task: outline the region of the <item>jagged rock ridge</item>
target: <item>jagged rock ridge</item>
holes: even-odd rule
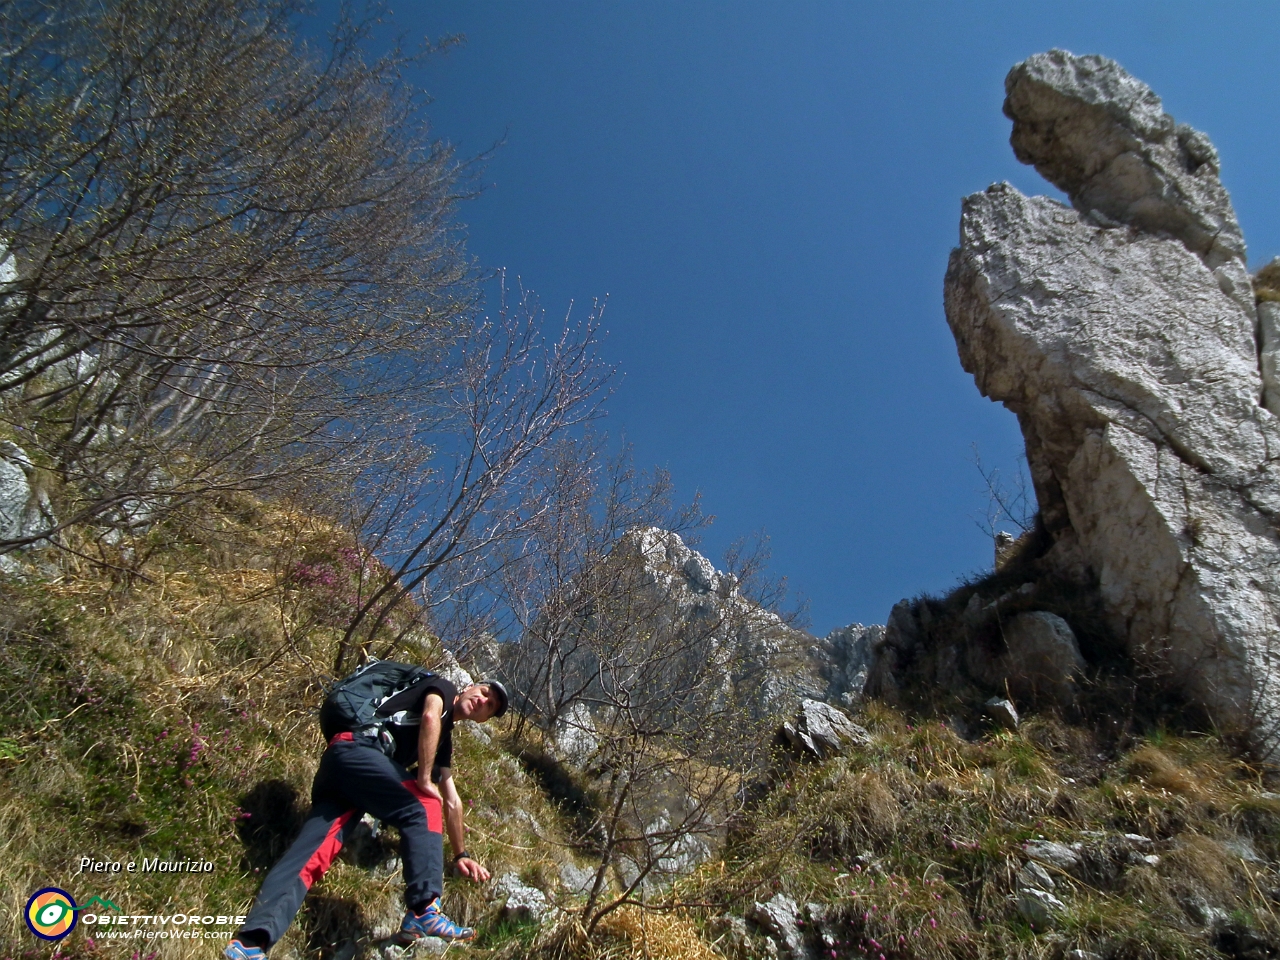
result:
[[[860,702],[877,646],[884,638],[884,626],[855,624],[835,630],[822,640],[793,626],[745,596],[735,576],[722,571],[674,532],[653,527],[631,529],[617,544],[606,563],[633,566],[635,573],[617,581],[618,588],[632,591],[648,633],[678,635],[693,623],[698,637],[692,654],[711,663],[721,656],[726,664],[721,690],[731,692],[757,717],[787,718],[806,700],[824,700],[848,709]],[[535,634],[511,644],[493,644],[479,654],[479,666],[510,681],[519,698],[534,704],[546,652]],[[590,711],[580,702],[564,702],[553,709],[539,705],[556,751],[576,763],[592,753],[595,733]],[[557,680],[563,689],[578,690],[588,699],[591,686],[586,680],[600,670],[594,651],[582,645],[557,665]]]
[[[1166,115],[1156,94],[1112,61],[1054,50],[1014,66],[1006,81],[1005,113],[1012,119],[1014,152],[1069,194],[1074,208],[1000,184],[964,199],[960,247],[953,252],[945,283],[946,312],[963,363],[984,395],[1002,402],[1018,416],[1044,524],[1054,543],[1045,561],[1058,571],[1098,587],[1113,630],[1133,654],[1181,686],[1225,726],[1251,732],[1264,751],[1274,752],[1280,708],[1274,658],[1280,651],[1280,426],[1272,412],[1280,401],[1274,381],[1264,384],[1254,292],[1246,269],[1244,243],[1208,138]]]

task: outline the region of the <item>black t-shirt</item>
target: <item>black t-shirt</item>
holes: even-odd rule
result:
[[[396,741],[395,760],[407,768],[417,762],[420,725],[426,696],[434,691],[443,699],[441,727],[432,774],[433,781],[439,781],[438,768],[452,766],[452,738],[454,701],[457,692],[455,686],[445,678],[434,675],[387,700],[378,708],[378,715],[393,719],[388,725]]]

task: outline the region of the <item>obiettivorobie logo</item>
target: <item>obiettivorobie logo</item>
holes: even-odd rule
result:
[[[64,939],[80,924],[86,929],[86,934],[98,941],[126,939],[224,939],[237,927],[245,922],[246,916],[231,913],[204,915],[198,912],[153,914],[125,914],[119,905],[95,894],[79,906],[68,891],[55,887],[45,887],[30,896],[23,916],[31,933],[41,939],[54,942]]]
[[[79,913],[96,905],[119,912],[120,908],[110,901],[94,895],[83,905],[78,906],[68,892],[56,887],[46,887],[34,893],[29,900],[24,914],[28,927],[35,936],[48,941],[58,941],[69,935],[76,925]]]

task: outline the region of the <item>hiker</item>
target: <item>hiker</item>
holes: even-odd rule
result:
[[[490,679],[457,691],[452,683],[421,668],[375,660],[335,687],[321,711],[321,727],[329,741],[312,786],[312,808],[299,836],[266,877],[250,912],[223,954],[231,960],[262,960],[288,928],[310,886],[326,873],[349,832],[366,812],[400,830],[407,910],[399,934],[404,941],[430,936],[451,940],[472,940],[475,930],[455,924],[439,910],[443,883],[443,828],[448,830],[455,871],[475,882],[487,882],[490,873],[465,850],[463,807],[452,774],[452,731],[456,719],[482,722],[505,713],[509,696],[501,683]],[[416,777],[406,769],[417,761]]]

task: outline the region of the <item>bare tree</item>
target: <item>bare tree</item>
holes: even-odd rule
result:
[[[1011,484],[1006,483],[998,468],[986,468],[975,443],[973,449],[971,461],[979,472],[984,484],[983,491],[987,497],[986,509],[980,518],[975,518],[976,525],[995,542],[1004,520],[1017,527],[1019,532],[1025,534],[1033,528],[1036,522],[1037,506],[1034,492],[1024,468],[1025,458],[1019,458],[1017,471]]]
[[[613,371],[600,361],[597,351],[602,304],[597,304],[580,323],[569,312],[557,334],[547,335],[544,314],[533,297],[522,289],[512,304],[502,284],[496,318],[479,322],[456,349],[455,369],[433,410],[419,422],[412,449],[431,451],[429,462],[412,461],[376,471],[367,478],[376,492],[364,491],[353,501],[372,505],[357,530],[388,563],[361,594],[339,645],[334,668],[339,673],[352,651],[366,652],[393,615],[415,594],[422,612],[456,605],[456,598],[502,574],[512,544],[524,544],[550,508],[540,480],[557,460],[557,443],[596,417]],[[403,626],[389,639],[393,648]]]
[[[495,574],[466,598],[484,628],[498,638],[497,655],[520,712],[514,737],[536,739],[529,724],[556,739],[557,730],[574,729],[585,752],[569,759],[587,771],[599,800],[592,814],[580,823],[580,848],[595,860],[596,871],[581,918],[592,933],[602,918],[627,903],[647,903],[677,873],[708,852],[737,811],[744,779],[767,755],[772,719],[763,707],[761,670],[780,668],[802,635],[756,601],[781,593],[761,575],[762,552],[737,549],[738,572],[719,573],[685,546],[678,533],[696,530],[705,522],[697,505],[675,507],[670,479],[662,472],[647,476],[634,468],[628,449],[609,457],[603,438],[566,439],[535,479],[536,518],[495,559]],[[763,588],[752,597],[743,592],[754,585]]]
[[[706,856],[739,811],[745,781],[768,757],[772,719],[758,709],[756,684],[743,681],[756,667],[739,637],[743,630],[768,628],[767,613],[748,603],[673,608],[670,599],[653,590],[654,560],[640,551],[616,550],[605,567],[604,581],[591,591],[596,601],[579,638],[597,669],[580,700],[590,708],[597,745],[592,762],[600,797],[599,811],[587,835],[595,843],[596,874],[581,915],[589,935],[610,912],[628,903],[647,904],[655,891],[664,891],[670,880]],[[614,889],[607,883],[611,867],[621,883]]]
[[[466,646],[486,637],[502,641],[502,667],[516,682],[514,691],[520,711],[517,736],[528,720],[549,731],[569,706],[579,701],[596,670],[582,625],[590,620],[602,593],[627,586],[610,580],[618,569],[607,562],[628,531],[653,527],[680,533],[696,530],[706,522],[696,502],[680,508],[673,504],[671,479],[664,470],[648,475],[635,469],[629,446],[609,454],[607,437],[590,434],[565,437],[531,475],[522,499],[528,505],[521,537],[510,539],[488,559],[488,570],[471,578],[477,589],[456,595],[461,602],[450,607],[453,621],[446,629]]]
[[[343,12],[326,50],[311,49],[293,36],[301,0],[0,0],[0,239],[9,250],[0,286],[0,421],[59,486],[61,527],[121,517],[142,500],[150,512],[214,489],[255,487],[384,462],[441,387],[441,364],[474,306],[467,265],[451,226],[460,173],[448,148],[430,139],[416,95],[401,80],[401,70],[418,56],[397,51],[367,63],[359,51],[369,25]]]

